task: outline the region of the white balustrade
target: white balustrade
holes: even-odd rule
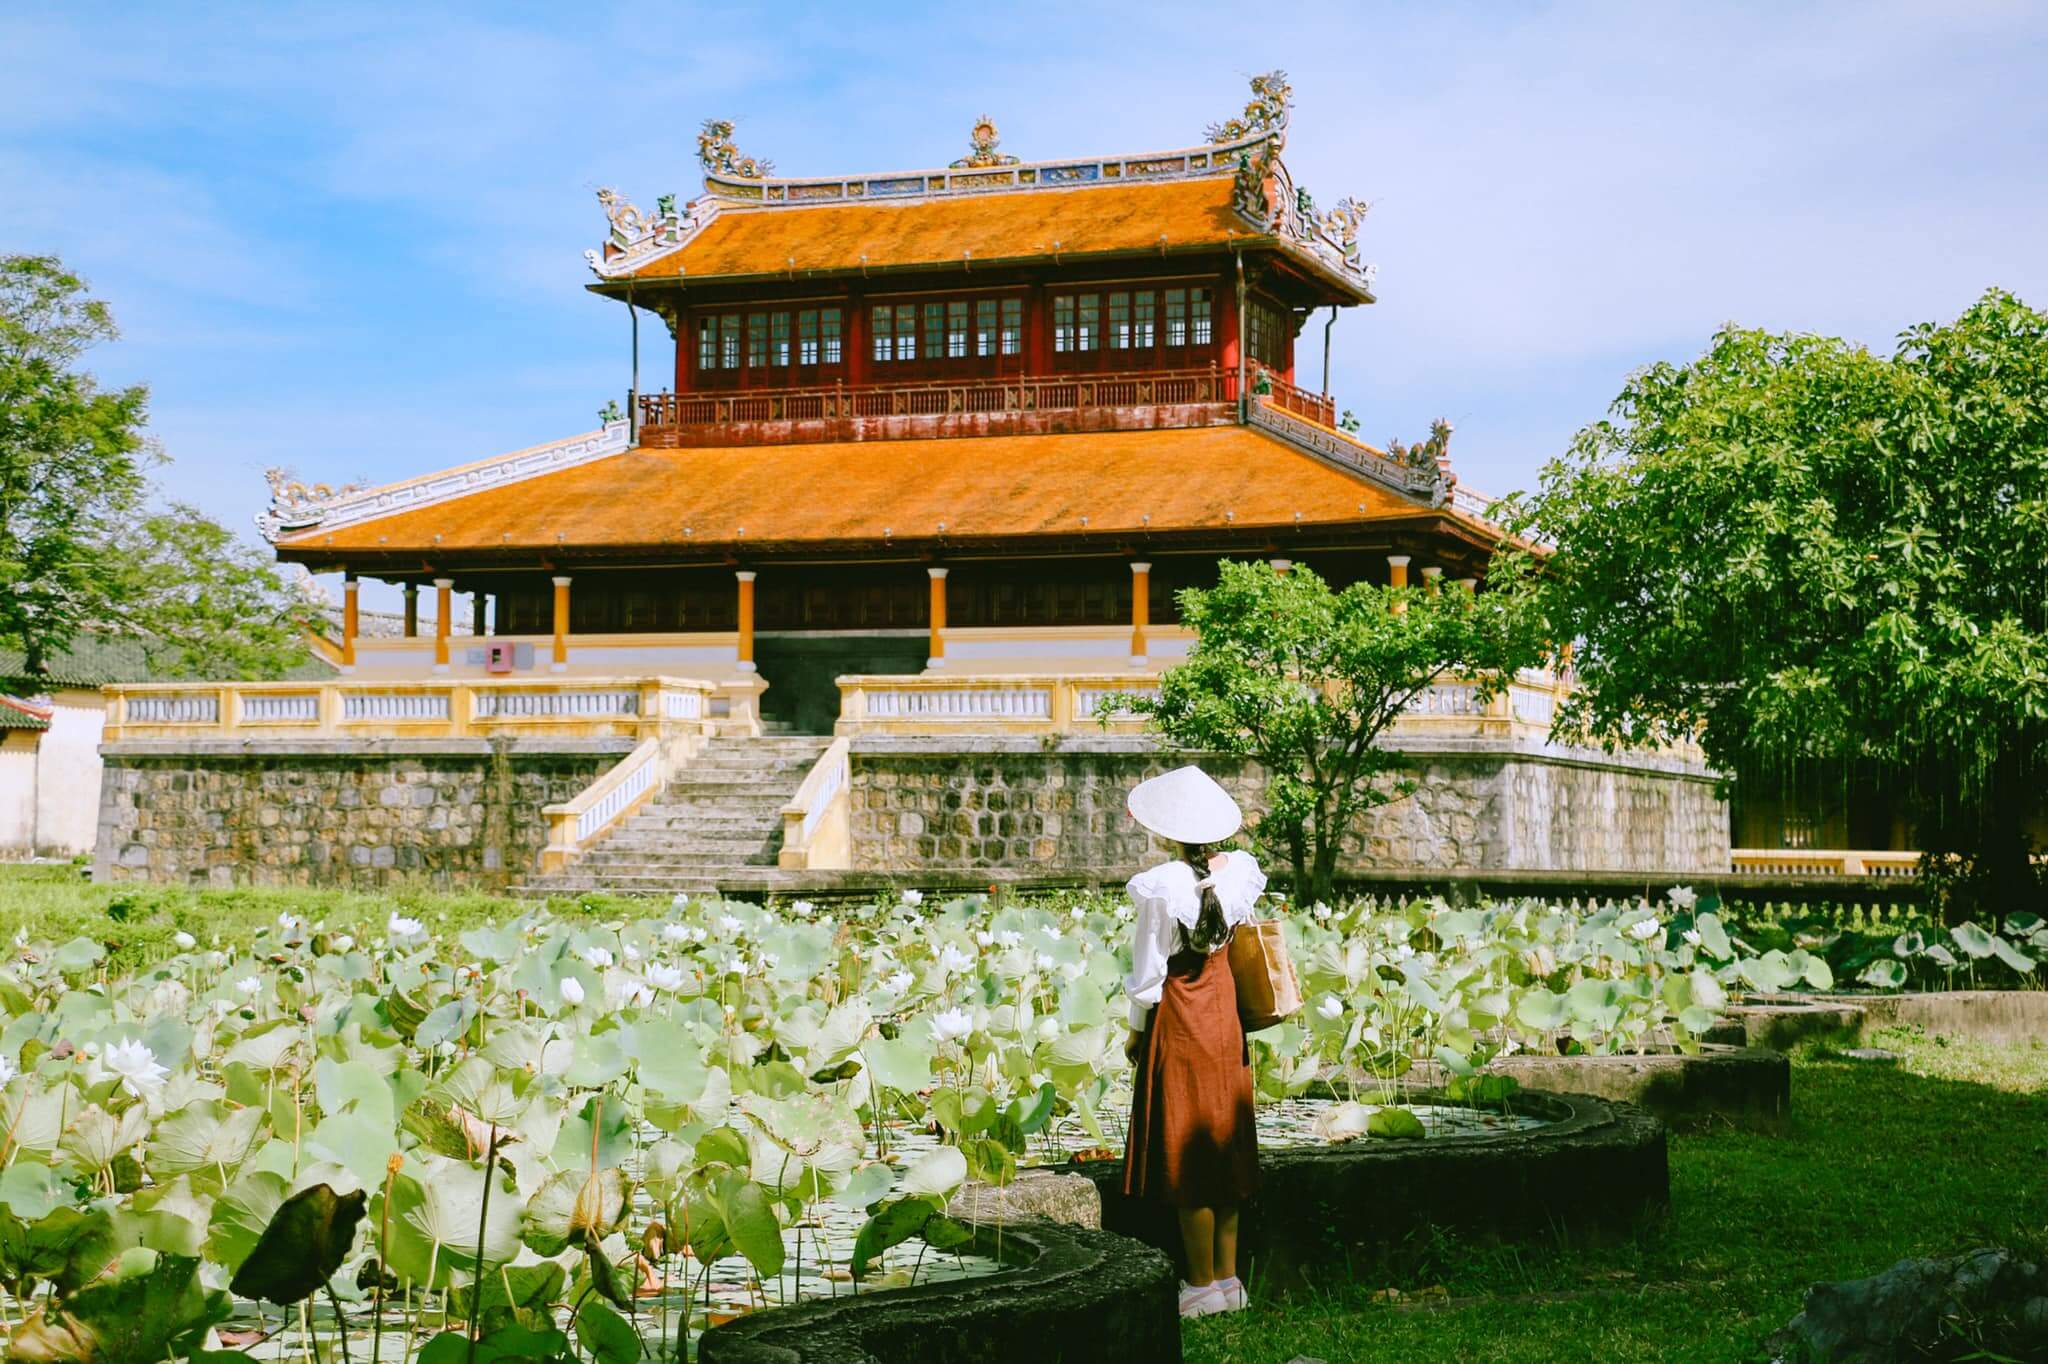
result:
[[[586,808],[578,813],[576,827],[578,844],[592,840],[633,805],[654,785],[662,767],[658,745],[650,743],[641,746],[614,772],[615,782]]]
[[[697,720],[703,718],[704,695],[697,691],[665,691],[663,695],[663,713],[667,719]]]
[[[133,694],[127,698],[126,714],[128,722],[140,724],[217,724],[221,721],[219,693]]]
[[[446,691],[420,692],[377,692],[348,690],[342,693],[342,718],[347,721],[447,721],[450,717],[450,694]]]
[[[1100,719],[1098,711],[1104,701],[1112,696],[1127,695],[1156,701],[1160,694],[1157,688],[1123,688],[1092,686],[1083,686],[1075,690],[1074,717],[1077,723]],[[1139,712],[1121,706],[1109,712],[1109,719],[1136,719]]]
[[[319,696],[317,692],[280,694],[252,692],[242,695],[240,712],[243,721],[249,723],[304,723],[317,722],[319,715]]]
[[[639,714],[639,692],[627,690],[559,691],[497,690],[479,689],[475,694],[475,714],[479,719],[631,717]]]
[[[1480,716],[1485,710],[1476,700],[1476,688],[1473,684],[1439,683],[1430,686],[1418,694],[1405,709],[1407,714],[1450,716]]]
[[[983,719],[1049,719],[1051,714],[1051,692],[1049,688],[989,688],[957,687],[949,688],[887,689],[867,693],[867,713],[870,717],[951,721],[969,721]]]

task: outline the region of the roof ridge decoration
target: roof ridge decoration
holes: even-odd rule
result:
[[[281,469],[267,470],[272,492],[270,507],[255,520],[269,542],[316,529],[330,529],[454,499],[490,486],[514,483],[623,452],[632,446],[628,422],[608,422],[599,430],[481,460],[436,474],[370,488],[354,485],[338,489],[290,482]]]
[[[1319,459],[1411,497],[1425,500],[1435,510],[1453,502],[1457,481],[1447,454],[1450,424],[1440,418],[1432,427],[1432,439],[1419,445],[1381,451],[1345,433],[1308,420],[1268,402],[1253,401],[1248,412],[1250,424]]]
[[[651,217],[607,188],[598,193],[611,225],[602,249],[583,253],[594,274],[606,279],[622,277],[684,247],[722,212],[927,200],[949,197],[1235,175],[1234,205],[1249,225],[1316,256],[1323,265],[1370,292],[1378,269],[1359,260],[1358,235],[1369,206],[1348,196],[1321,213],[1307,190],[1296,186],[1280,158],[1290,117],[1291,87],[1284,72],[1276,70],[1251,78],[1252,98],[1238,116],[1208,126],[1202,145],[1136,155],[1025,162],[996,150],[1000,137],[990,116],[979,117],[971,135],[971,152],[948,167],[851,176],[776,177],[771,162],[741,155],[732,142],[732,120],[707,119],[699,136],[699,157],[705,171],[704,194],[679,211],[674,195],[663,195]]]

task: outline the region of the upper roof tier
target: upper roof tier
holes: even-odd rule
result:
[[[622,295],[634,286],[856,275],[1142,255],[1267,251],[1287,258],[1337,303],[1371,303],[1375,267],[1360,261],[1357,236],[1367,208],[1349,197],[1322,212],[1282,164],[1290,90],[1282,72],[1253,79],[1253,98],[1240,116],[1211,127],[1205,145],[1130,156],[1026,163],[997,151],[998,131],[986,116],[975,124],[970,153],[947,168],[821,179],[774,177],[771,166],[738,153],[730,121],[708,120],[698,140],[706,193],[680,210],[666,194],[650,216],[608,189],[599,191],[612,225],[603,249],[586,253],[600,292]]]

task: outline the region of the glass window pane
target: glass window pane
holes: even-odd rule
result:
[[[968,353],[968,305],[966,301],[953,301],[946,304],[946,354],[948,358],[964,358]]]
[[[770,315],[770,361],[773,365],[785,367],[791,363],[790,344],[790,314],[786,312],[777,312]]]
[[[878,306],[871,310],[871,325],[873,344],[873,360],[883,362],[893,359],[893,347],[892,310],[886,306]]]
[[[1081,294],[1076,297],[1076,350],[1084,352],[1097,350],[1100,344],[1099,321],[1099,294]]]
[[[1203,288],[1190,290],[1191,323],[1189,345],[1207,345],[1211,343],[1211,298],[1210,289]]]
[[[768,358],[768,314],[754,313],[747,317],[747,363],[751,368],[766,365]]]
[[[1061,295],[1054,298],[1054,351],[1064,353],[1075,349],[1075,301],[1072,295]]]
[[[841,313],[838,308],[822,310],[821,317],[823,364],[837,364],[841,362]]]
[[[717,327],[716,319],[712,317],[700,317],[698,321],[698,368],[704,371],[718,368]]]
[[[898,339],[896,359],[904,361],[916,359],[918,352],[916,330],[916,305],[904,304],[896,307],[896,330]]]
[[[1108,329],[1109,348],[1118,350],[1129,349],[1131,341],[1130,302],[1130,293],[1118,291],[1108,294]]]
[[[1006,355],[1021,354],[1021,299],[1008,298],[1001,301],[1002,353]]]
[[[816,310],[800,310],[797,316],[798,350],[798,364],[807,366],[817,364],[819,357],[818,332],[818,315]]]
[[[1135,349],[1150,350],[1155,345],[1154,330],[1155,298],[1153,291],[1138,291],[1133,296],[1132,319],[1132,344]]]
[[[997,320],[998,301],[994,299],[980,299],[975,302],[975,333],[976,341],[975,354],[979,357],[988,357],[996,354],[998,349]]]
[[[923,339],[923,354],[928,361],[942,358],[947,354],[945,334],[945,304],[930,302],[922,305],[924,334]]]
[[[1187,332],[1186,289],[1170,289],[1165,292],[1165,333],[1164,344],[1169,347],[1178,347],[1186,345],[1188,341]]]
[[[720,320],[721,344],[721,364],[723,368],[738,369],[741,362],[741,316],[737,314],[724,314]]]

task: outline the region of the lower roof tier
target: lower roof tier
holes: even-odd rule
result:
[[[412,485],[393,485],[389,513],[293,527],[276,537],[279,558],[313,567],[419,573],[463,567],[774,557],[853,557],[876,552],[1109,548],[1115,545],[1339,543],[1354,530],[1399,524],[1419,537],[1457,541],[1474,562],[1482,562],[1499,533],[1465,513],[1438,506],[1333,464],[1257,427],[1218,427],[806,445],[657,449],[631,446],[565,466],[407,502]],[[359,495],[375,510],[380,493]]]

